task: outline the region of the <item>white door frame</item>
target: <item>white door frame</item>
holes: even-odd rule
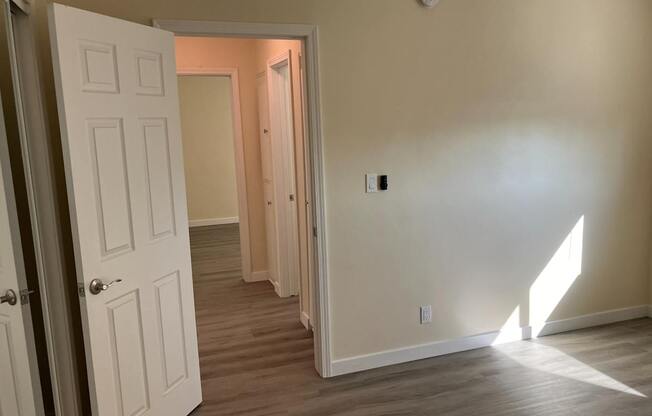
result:
[[[0,325],[4,334],[2,342],[4,357],[0,357],[4,361],[2,377],[6,380],[3,387],[9,390],[0,391],[0,401],[7,399],[7,403],[0,403],[0,412],[16,411],[37,416],[44,416],[44,406],[42,394],[42,382],[40,375],[36,349],[34,345],[33,321],[30,305],[23,305],[22,294],[25,290],[29,290],[25,268],[12,176],[2,99],[0,97],[0,206],[0,225],[1,229],[0,242],[3,262],[0,266],[0,282],[3,286],[0,295],[8,295],[10,289],[20,300],[16,303],[3,305],[0,314]]]
[[[306,203],[304,207],[306,218],[306,227],[308,231],[307,242],[306,247],[308,259],[308,271],[309,299],[308,312],[304,311],[302,305],[301,318],[304,326],[312,328],[313,322],[315,300],[314,267],[314,246],[310,232],[313,228],[314,218],[311,212],[312,202],[312,171],[309,165],[304,163],[304,186],[306,189]],[[307,110],[306,106],[307,102],[306,91],[305,63],[303,53],[299,52],[300,94],[303,135],[304,138],[309,137],[310,133],[308,128],[309,124],[307,117]],[[303,157],[305,161],[310,160],[310,146],[303,145]]]
[[[328,295],[327,250],[323,163],[321,113],[319,85],[318,32],[316,25],[302,24],[225,22],[180,20],[153,20],[153,26],[185,36],[269,38],[276,39],[294,39],[303,41],[306,67],[307,104],[308,110],[307,118],[309,127],[306,145],[310,147],[310,158],[309,163],[312,181],[312,214],[314,227],[313,231],[315,251],[314,274],[313,279],[315,290],[315,312],[313,318],[313,326],[315,354],[315,367],[322,377],[332,377],[332,356],[330,338],[330,309]]]
[[[198,68],[188,67],[182,67],[177,69],[177,76],[219,76],[228,77],[231,82],[231,98],[232,118],[234,137],[234,149],[237,193],[239,222],[239,231],[243,279],[248,282],[252,280],[252,269],[251,254],[250,233],[248,209],[248,198],[246,182],[246,178],[242,121],[239,85],[239,78],[237,68],[229,68],[207,67]]]
[[[18,118],[21,148],[30,214],[43,316],[54,401],[56,415],[80,415],[82,411],[76,358],[79,353],[74,343],[71,315],[78,307],[77,298],[72,298],[67,291],[69,276],[63,263],[65,256],[62,239],[66,232],[60,222],[58,201],[52,158],[53,151],[48,126],[39,73],[39,64],[34,40],[31,33],[33,26],[30,2],[23,0],[3,0],[7,15],[6,24],[10,45],[2,45],[9,47],[15,102],[4,105],[15,105]],[[13,3],[17,12],[13,19],[8,14]]]

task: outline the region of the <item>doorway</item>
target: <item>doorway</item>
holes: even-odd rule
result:
[[[311,312],[310,277],[310,207],[310,187],[308,182],[305,139],[304,106],[300,56],[302,45],[301,41],[239,38],[198,38],[176,37],[177,71],[180,78],[181,111],[183,118],[185,161],[191,226],[212,226],[232,222],[239,222],[242,277],[246,282],[270,281],[279,297],[299,296],[300,300],[299,320],[309,329]],[[220,180],[217,167],[202,169],[209,164],[207,156],[227,170],[221,176],[231,176],[233,161],[218,162],[217,149],[209,150],[215,144],[207,143],[204,149],[200,144],[220,135],[219,131],[211,134],[209,138],[194,131],[203,124],[201,115],[210,104],[197,101],[185,103],[185,78],[194,77],[196,84],[212,76],[225,76],[231,78],[232,126],[222,120],[222,132],[233,136],[233,140],[226,138],[227,144],[234,143],[233,149],[224,147],[221,156],[234,154],[237,189],[238,215],[225,213],[215,218],[217,207],[206,207],[207,200],[212,199],[217,204],[236,199],[231,189],[220,192],[215,185]],[[221,117],[213,114],[212,122]]]
[[[190,230],[200,230],[210,226],[215,230],[230,230],[239,242],[239,271],[245,281],[259,280],[252,274],[249,219],[249,205],[247,192],[238,70],[234,68],[186,68],[177,72],[178,78],[184,154],[184,168],[186,176],[187,196]]]
[[[268,60],[266,70],[268,114],[263,116],[261,120],[269,120],[270,132],[262,138],[269,143],[265,146],[261,145],[261,151],[269,154],[262,157],[270,162],[273,193],[276,202],[272,220],[275,224],[267,227],[276,231],[272,239],[276,279],[272,281],[279,296],[290,296],[300,294],[309,297],[309,288],[305,291],[300,291],[300,269],[299,220],[297,204],[297,173],[295,165],[295,147],[302,147],[304,143],[297,143],[294,130],[295,120],[303,112],[296,114],[292,104],[293,94],[291,57],[292,49]],[[259,97],[260,106],[265,113],[264,98]]]
[[[237,389],[256,389],[255,375],[281,365],[311,365],[314,359],[311,325],[311,298],[309,276],[311,233],[309,229],[310,191],[306,179],[305,123],[301,63],[302,42],[297,40],[203,37],[176,37],[175,43],[190,232],[190,240],[202,381],[205,392],[213,384],[231,384]],[[213,392],[203,408],[210,412],[214,402],[223,407],[228,403],[228,392],[219,390]],[[248,378],[247,386],[239,382]]]
[[[293,351],[301,351],[301,360],[312,362],[314,358],[311,329],[310,256],[312,251],[308,218],[311,207],[306,172],[310,163],[305,158],[305,115],[300,57],[302,41],[246,38],[179,37],[175,39],[188,207],[200,359],[210,362],[202,365],[202,372],[222,374],[235,363],[229,358],[233,351],[239,351],[240,376],[264,368],[266,364],[242,366],[242,362],[256,363],[257,353],[277,363]],[[224,345],[217,355],[215,342]]]
[[[242,132],[239,126],[239,94],[237,86],[237,74],[229,71],[201,72],[186,71],[178,74],[178,83],[184,155],[184,164],[190,235],[191,243],[199,242],[200,247],[192,246],[193,274],[195,283],[221,277],[224,273],[247,281],[251,281],[247,195],[244,182],[242,150]]]

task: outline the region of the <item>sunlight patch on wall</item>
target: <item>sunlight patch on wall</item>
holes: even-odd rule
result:
[[[507,343],[530,338],[529,327],[521,327],[520,322],[520,306],[517,306],[505,323],[499,332],[496,338],[492,343],[492,345],[499,345]]]
[[[584,216],[582,216],[533,284],[530,289],[530,317],[529,321],[532,328],[532,335],[536,337],[540,334],[550,316],[582,271],[583,236],[584,228]]]

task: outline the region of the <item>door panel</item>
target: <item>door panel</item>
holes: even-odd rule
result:
[[[125,141],[123,125],[123,120],[119,118],[110,119],[92,119],[87,122],[89,138],[91,145],[92,174],[94,182],[97,215],[100,220],[99,227],[102,258],[117,256],[133,250],[134,242],[125,148]]]
[[[43,408],[34,343],[29,305],[22,305],[19,298],[21,290],[27,289],[18,225],[8,153],[2,106],[0,101],[0,297],[13,293],[16,297],[15,302],[4,302],[0,304],[0,415],[25,416],[43,415]]]
[[[277,240],[274,187],[272,167],[271,142],[270,123],[268,97],[268,88],[265,75],[257,77],[257,90],[259,121],[259,131],[261,150],[261,155],[263,178],[263,186],[265,202],[265,211],[267,254],[268,264],[268,272],[270,280],[276,285],[278,284],[278,278],[279,274],[277,256],[277,250],[278,240]]]
[[[156,301],[158,321],[161,332],[161,340],[164,352],[161,364],[165,371],[165,391],[169,392],[188,377],[188,364],[186,358],[185,346],[187,345],[183,329],[183,315],[180,277],[178,271],[162,278],[155,282],[156,290]]]
[[[117,384],[119,393],[117,397],[121,414],[128,415],[139,414],[149,409],[149,393],[147,385],[147,372],[143,338],[142,322],[140,314],[141,306],[138,291],[133,291],[119,298],[107,303],[107,307],[109,326],[109,344],[111,348],[114,377]]]
[[[140,124],[145,150],[147,173],[146,171],[149,222],[150,226],[149,240],[153,241],[176,233],[172,182],[173,183],[170,161],[171,159],[169,141],[165,119],[142,119]]]
[[[131,415],[186,416],[201,402],[201,392],[187,218],[173,37],[171,33],[55,4],[49,9],[56,83],[79,285],[86,290],[81,302],[93,412],[97,416]],[[101,284],[91,284],[98,278]]]
[[[277,256],[279,275],[279,283],[276,290],[279,295],[283,297],[299,295],[299,266],[298,225],[296,187],[296,176],[294,158],[294,129],[292,105],[291,64],[291,51],[281,57],[270,60],[267,71],[269,104],[271,125],[271,149],[272,169],[274,180],[274,193],[276,200],[275,209],[277,240]]]

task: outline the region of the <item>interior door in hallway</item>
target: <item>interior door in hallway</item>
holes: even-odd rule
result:
[[[2,107],[0,101],[0,415],[30,416],[43,415],[43,408],[34,343],[31,316],[29,305],[21,301],[21,292],[27,289],[13,188]]]
[[[278,285],[278,278],[279,274],[277,257],[278,253],[277,249],[278,243],[276,230],[277,226],[276,221],[274,187],[272,166],[271,139],[268,97],[266,74],[260,74],[257,78],[257,89],[259,124],[259,135],[260,139],[265,209],[266,237],[268,268],[269,278],[275,286]]]
[[[59,112],[79,286],[93,414],[97,416],[135,415],[144,416],[186,416],[202,401],[188,232],[188,227],[173,35],[168,32],[53,3],[50,7],[50,25]]]
[[[279,276],[276,292],[283,297],[299,295],[299,263],[298,222],[294,141],[294,130],[292,96],[292,75],[291,52],[289,51],[268,61],[267,74],[269,111],[271,130],[271,154],[275,202],[277,244],[277,256]]]

